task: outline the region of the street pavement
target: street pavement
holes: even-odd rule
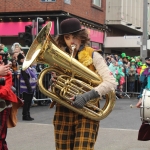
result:
[[[100,128],[97,140],[95,146],[95,150],[150,150],[150,141],[138,141],[137,138],[138,134],[138,130],[141,124],[140,115],[140,109],[134,108],[130,109],[130,104],[136,105],[135,104],[137,103],[137,99],[132,99],[124,98],[126,99],[122,99],[116,100],[116,104],[114,108],[114,109],[109,116],[100,122]],[[22,121],[21,116],[21,114],[22,108],[19,109],[18,114],[18,123],[16,127],[8,129],[8,133],[6,141],[7,141],[9,150],[55,150],[54,133],[52,121],[53,120],[54,112],[55,108],[49,109],[49,107],[47,106],[39,106],[37,107],[32,107],[31,109],[31,113],[35,120],[30,122],[26,121]]]

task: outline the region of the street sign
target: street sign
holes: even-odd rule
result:
[[[150,50],[150,40],[147,40],[147,49]]]
[[[143,45],[143,50],[147,50],[146,45]]]
[[[142,37],[140,36],[124,36],[125,39],[140,39]]]

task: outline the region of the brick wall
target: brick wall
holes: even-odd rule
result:
[[[24,12],[46,12],[51,13],[51,11],[64,11],[74,15],[79,16],[86,19],[102,24],[104,24],[105,18],[105,12],[106,4],[106,0],[102,0],[102,9],[100,10],[96,8],[92,7],[92,0],[71,0],[71,5],[67,4],[64,3],[64,0],[56,0],[56,2],[51,2],[43,3],[45,2],[40,2],[40,0],[2,0],[0,6],[0,12],[3,13]]]

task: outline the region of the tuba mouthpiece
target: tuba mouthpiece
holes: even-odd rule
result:
[[[73,51],[76,47],[73,43],[71,46],[71,47]]]

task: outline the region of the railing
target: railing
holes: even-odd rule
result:
[[[121,86],[123,86],[123,88],[121,92],[119,89],[118,87],[116,91],[117,94],[121,94],[129,98],[130,98],[130,95],[133,94],[137,97],[140,93],[141,85],[140,80],[139,82],[139,77],[138,74],[135,78],[135,82],[134,83],[130,83],[129,81],[129,77],[127,76],[125,76],[125,83]],[[133,88],[130,87],[133,86]],[[117,96],[116,98],[118,98]]]
[[[21,97],[20,90],[20,73],[16,74],[13,74],[13,85],[16,89],[16,92],[15,92],[18,97]],[[41,100],[39,101],[44,100],[50,99],[42,93],[40,91],[37,85],[36,87],[36,91],[35,89],[34,97],[36,98],[35,101],[38,101]],[[51,77],[50,73],[48,73],[44,76],[43,83],[44,86],[47,90],[49,86],[49,81]],[[39,73],[37,73],[37,75],[38,77]]]
[[[134,87],[134,91],[130,91],[129,85],[130,85],[128,81],[128,77],[126,75],[125,78],[125,83],[123,84],[123,88],[121,92],[118,88],[116,91],[117,94],[121,94],[120,93],[129,98],[131,97],[128,95],[133,94],[138,95],[140,92],[141,83],[139,81],[139,77],[137,77],[136,81],[135,79]],[[20,81],[19,77],[20,75],[19,73],[17,74],[13,74],[13,79],[14,87],[16,88],[16,92],[17,96],[21,97],[19,96],[21,96],[20,93]],[[37,85],[34,96],[37,99],[34,101],[49,100],[50,98],[46,96],[42,93],[40,91],[38,87]],[[49,82],[51,77],[50,73],[48,73],[44,76],[43,83],[44,86],[47,90],[49,86]],[[38,72],[37,77],[39,74]],[[116,98],[118,98],[117,95]]]

